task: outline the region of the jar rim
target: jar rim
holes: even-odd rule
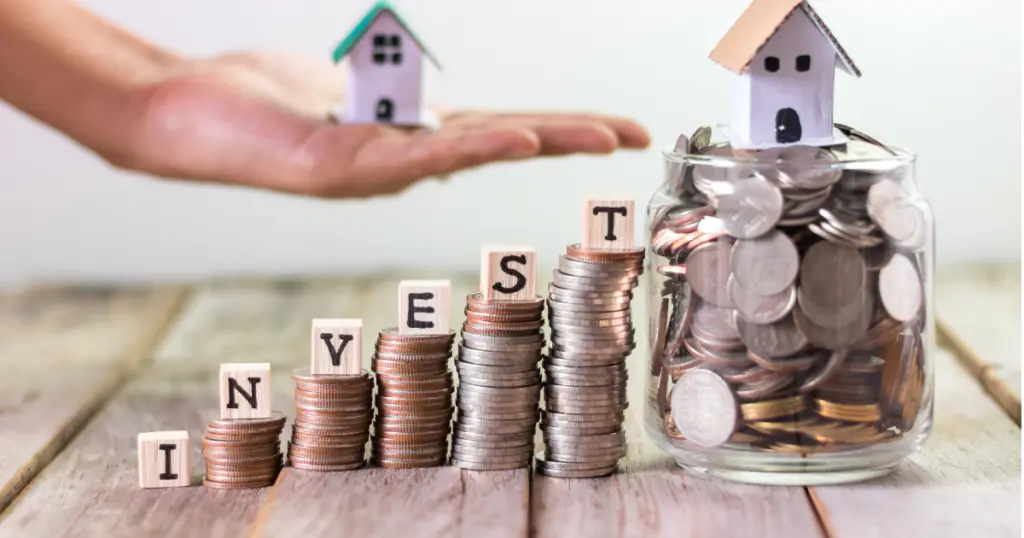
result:
[[[916,163],[917,155],[899,146],[884,146],[895,155],[887,157],[856,158],[832,161],[817,161],[805,164],[805,168],[850,169],[896,168]],[[727,167],[740,166],[758,168],[771,168],[777,166],[781,161],[773,161],[759,160],[752,156],[726,156],[706,154],[693,154],[674,149],[667,149],[662,151],[663,157],[668,161],[681,164],[692,164],[708,166]]]

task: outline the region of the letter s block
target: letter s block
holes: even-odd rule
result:
[[[398,297],[399,301],[398,309],[399,313],[398,327],[400,335],[435,335],[448,334],[450,330],[450,302],[451,284],[449,280],[436,280],[432,281],[400,281]]]
[[[270,418],[272,413],[270,379],[271,367],[269,363],[221,363],[219,380],[220,388],[220,415],[222,419]]]
[[[139,433],[137,438],[138,452],[139,483],[141,488],[188,487],[190,483],[189,435],[187,431],[160,431]]]
[[[531,246],[483,246],[481,254],[481,274],[480,291],[484,300],[531,301],[536,298],[536,250]]]
[[[582,248],[586,250],[626,250],[633,249],[635,244],[634,237],[635,218],[634,209],[634,201],[629,199],[605,199],[587,198],[584,204]]]

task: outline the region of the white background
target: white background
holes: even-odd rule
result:
[[[650,129],[655,143],[649,151],[602,157],[576,157],[492,167],[454,177],[449,184],[427,182],[393,198],[354,202],[316,201],[233,188],[188,185],[117,172],[56,133],[0,104],[0,284],[59,279],[118,280],[187,280],[230,275],[368,273],[414,267],[438,273],[477,268],[480,243],[500,242],[536,245],[542,266],[552,265],[567,243],[579,240],[580,205],[585,195],[626,194],[642,209],[661,180],[660,148],[672,145],[678,133],[728,121],[731,74],[706,59],[711,49],[747,5],[747,0],[397,0],[396,5],[442,61],[446,72],[429,74],[430,97],[449,104],[524,109],[566,108],[600,110],[636,117]],[[1020,1],[1010,0],[819,0],[815,6],[865,74],[861,80],[837,72],[836,120],[919,154],[918,184],[937,212],[939,262],[1020,258]],[[337,43],[371,4],[369,0],[93,0],[87,4],[130,29],[185,54],[206,55],[247,48],[283,50],[327,58]]]

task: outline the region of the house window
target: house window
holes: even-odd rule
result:
[[[801,55],[796,58],[796,70],[799,72],[806,72],[810,70],[811,66],[811,59],[810,55]]]
[[[778,57],[772,56],[767,56],[764,61],[764,67],[767,72],[774,73],[779,71],[780,65],[780,61]]]
[[[401,42],[401,36],[396,34],[389,35],[383,34],[377,34],[373,36],[373,61],[375,64],[382,65],[389,63],[396,65],[402,64]]]

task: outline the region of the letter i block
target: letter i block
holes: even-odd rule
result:
[[[161,431],[141,433],[137,436],[138,452],[139,483],[141,488],[188,487],[190,483],[189,435],[187,431]]]
[[[270,418],[272,409],[271,404],[270,376],[271,368],[269,363],[230,363],[220,365],[220,391],[221,419]]]
[[[634,237],[635,218],[634,209],[634,201],[627,199],[604,199],[588,198],[584,204],[583,227],[584,234],[581,247],[586,250],[626,250],[633,249],[635,244]]]
[[[362,354],[361,350],[362,336],[362,319],[314,319],[312,323],[311,366],[311,375],[359,375],[362,371]]]
[[[449,280],[438,280],[434,281],[402,281],[399,286],[399,334],[412,336],[419,335],[431,335],[448,334],[450,330],[450,300],[451,284]]]
[[[481,254],[481,295],[486,300],[533,301],[536,297],[536,250],[531,246],[483,246]]]

